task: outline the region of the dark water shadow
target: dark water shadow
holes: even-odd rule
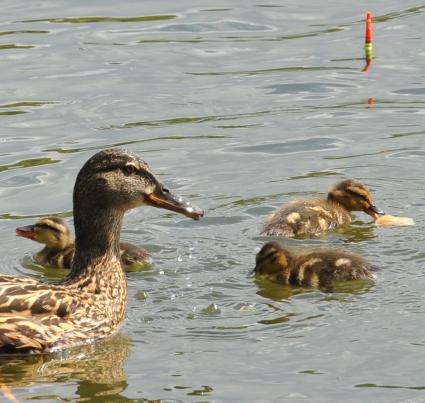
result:
[[[37,19],[17,21],[15,22],[30,23],[42,22],[49,23],[71,23],[75,24],[84,23],[82,24],[89,23],[116,22],[138,22],[157,21],[168,20],[177,18],[177,15],[153,15],[151,16],[123,17],[77,17],[57,18]]]

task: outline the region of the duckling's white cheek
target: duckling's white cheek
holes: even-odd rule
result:
[[[288,221],[288,224],[294,224],[301,218],[299,213],[295,212],[292,213],[290,213],[286,218],[287,223]]]

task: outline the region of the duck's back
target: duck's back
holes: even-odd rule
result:
[[[341,205],[332,201],[317,198],[319,199],[314,199],[296,200],[283,205],[267,217],[263,225],[261,233],[268,236],[280,235],[290,237],[301,235],[308,235],[312,236],[340,225],[351,223],[351,217],[348,211],[344,209]]]
[[[362,257],[345,251],[330,249],[320,249],[298,256],[293,263],[291,271],[290,284],[312,287],[329,288],[336,282],[355,280],[374,280],[373,267]]]

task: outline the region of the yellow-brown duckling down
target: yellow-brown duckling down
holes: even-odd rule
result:
[[[373,268],[365,259],[358,255],[349,252],[336,249],[313,249],[308,251],[304,251],[298,254],[280,244],[278,241],[272,241],[265,244],[256,256],[255,274],[259,276],[265,276],[271,280],[286,285],[330,289],[332,288],[335,282],[354,280],[374,280]]]
[[[34,260],[40,265],[49,267],[69,269],[75,252],[75,246],[68,225],[64,219],[56,217],[45,217],[39,219],[35,224],[17,228],[16,235],[22,237],[30,239],[45,245],[42,250],[34,254]],[[121,258],[125,270],[131,270],[132,265],[143,265],[151,263],[152,259],[150,253],[144,249],[130,243],[121,241],[119,245]]]
[[[203,212],[182,199],[175,196],[158,181],[144,161],[137,156],[124,150],[108,149],[97,153],[86,162],[77,176],[73,196],[73,205],[75,232],[75,251],[70,273],[62,280],[54,284],[42,282],[32,278],[18,277],[7,275],[0,275],[0,352],[35,352],[52,351],[89,342],[109,336],[117,331],[124,318],[127,302],[127,283],[121,260],[119,242],[123,216],[126,211],[144,205],[168,209],[196,220],[203,216]]]
[[[281,206],[267,217],[263,224],[261,234],[272,236],[280,235],[287,237],[292,237],[302,235],[312,236],[317,235],[324,231],[338,227],[338,226],[351,223],[351,212],[356,211],[362,211],[376,219],[380,215],[385,214],[373,204],[371,195],[367,187],[357,180],[353,179],[347,179],[336,184],[331,188],[326,199],[322,198],[303,199],[295,200]]]

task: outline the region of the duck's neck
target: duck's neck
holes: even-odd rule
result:
[[[71,280],[79,280],[99,277],[105,279],[114,276],[114,272],[123,272],[122,268],[120,256],[119,242],[123,216],[123,212],[112,209],[95,208],[93,209],[75,210],[74,215],[75,232],[76,236],[75,241],[75,252],[71,271],[68,278]]]

